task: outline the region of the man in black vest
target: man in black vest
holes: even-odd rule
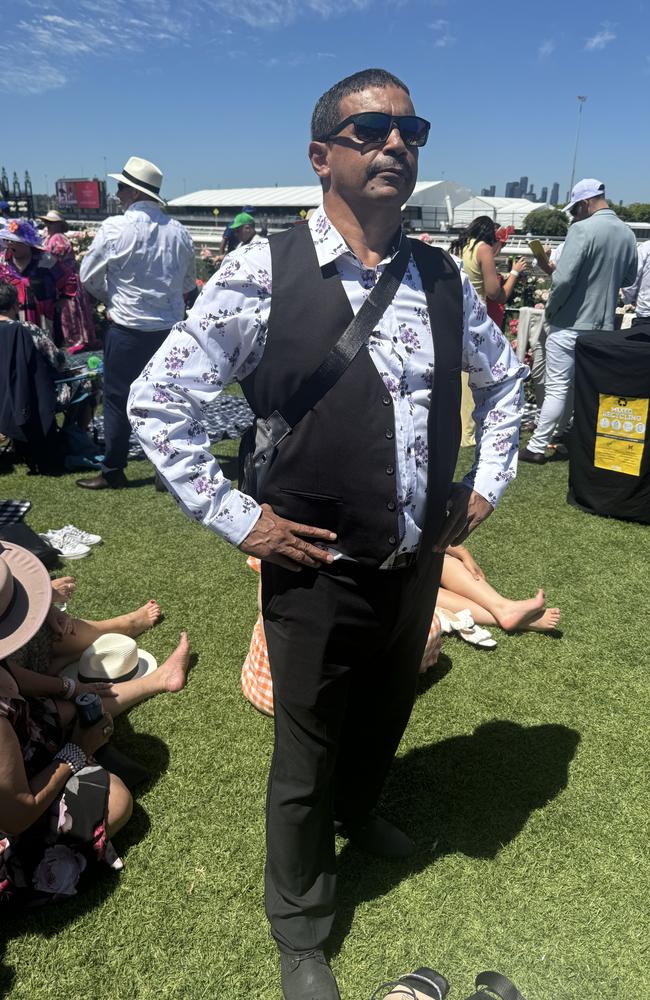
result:
[[[303,226],[240,249],[228,256],[185,322],[177,326],[132,388],[130,416],[144,447],[185,511],[249,554],[262,558],[263,612],[274,688],[275,744],[267,801],[266,909],[280,953],[285,1000],[336,1000],[340,993],[322,952],[335,912],[335,830],[369,853],[398,859],[415,849],[407,836],[372,812],[411,712],[419,666],[433,612],[444,547],[463,540],[490,512],[515,471],[524,369],[449,255],[417,241],[404,243],[409,264],[394,297],[354,360],[279,446],[263,484],[260,503],[232,487],[209,452],[200,406],[236,378],[256,414],[265,417],[284,405],[323,360],[399,251],[401,207],[414,191],[419,147],[428,139],[429,123],[416,116],[406,85],[384,70],[366,70],[336,84],[318,101],[312,121],[311,163],[323,186],[323,207]],[[451,485],[459,446],[460,368],[468,370],[476,402],[477,450],[475,465],[463,484]]]

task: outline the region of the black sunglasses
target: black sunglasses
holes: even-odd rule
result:
[[[387,113],[377,112],[365,112],[349,116],[337,125],[327,136],[323,137],[320,141],[327,141],[337,135],[349,124],[353,124],[355,137],[363,143],[379,143],[387,140],[393,128],[397,127],[405,145],[410,146],[422,147],[426,144],[430,128],[430,122],[424,119],[414,115],[393,116]]]

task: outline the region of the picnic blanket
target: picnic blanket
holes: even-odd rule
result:
[[[25,514],[32,506],[31,502],[27,500],[0,499],[0,526],[21,522]]]

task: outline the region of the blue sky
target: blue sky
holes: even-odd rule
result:
[[[0,89],[6,114],[1,159],[8,171],[29,169],[37,192],[60,176],[103,176],[105,160],[108,171],[117,171],[132,153],[155,161],[165,173],[163,193],[167,198],[204,187],[314,183],[306,154],[309,120],[316,98],[335,81],[367,65],[383,66],[408,83],[418,112],[433,121],[430,139],[420,158],[420,180],[450,178],[477,190],[494,182],[502,196],[505,182],[527,173],[537,191],[558,179],[562,196],[569,183],[577,117],[577,94],[587,95],[576,175],[601,178],[615,200],[650,202],[650,1],[511,3],[442,0],[16,0],[5,9],[0,40]]]

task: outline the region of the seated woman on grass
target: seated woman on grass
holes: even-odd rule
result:
[[[123,867],[109,840],[130,819],[132,804],[130,793],[121,780],[95,763],[93,755],[111,739],[114,717],[161,691],[179,691],[185,684],[189,661],[189,647],[186,634],[182,632],[180,643],[169,659],[149,675],[117,684],[77,684],[76,691],[67,679],[40,673],[14,665],[18,654],[41,627],[52,607],[52,587],[47,572],[39,560],[24,548],[0,542],[0,902],[42,903],[74,894],[79,877],[91,862],[104,861],[116,869]],[[94,726],[82,728],[75,717],[74,694],[96,692],[110,708]],[[115,620],[110,623],[81,623],[74,655],[74,635],[68,642],[65,658],[80,655],[82,643],[92,634],[93,626],[122,624],[124,634],[135,627],[133,621]]]

